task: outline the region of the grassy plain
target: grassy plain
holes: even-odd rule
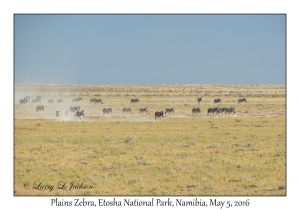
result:
[[[15,84],[14,159],[14,195],[286,195],[286,98],[285,85],[27,85]],[[78,104],[86,111],[82,123],[74,116],[62,117],[60,123],[55,116],[55,111],[63,111],[74,105],[70,100],[81,95],[84,101]],[[222,99],[221,107],[235,107],[236,113],[230,117],[206,116],[207,108],[214,107],[213,99],[218,97]],[[27,95],[41,95],[46,111],[41,115],[35,113],[35,104],[19,105],[18,101]],[[161,122],[155,122],[153,112],[175,107],[174,115],[165,117]],[[198,107],[197,100],[201,95],[204,101],[200,104],[201,112],[199,117],[193,119],[191,111],[193,107]],[[71,182],[93,187],[91,189],[69,189]],[[65,100],[64,104],[47,105],[49,98],[57,99],[61,98]],[[113,113],[111,117],[102,116],[102,108],[113,107]],[[93,105],[88,102],[93,97],[102,99],[105,104]],[[245,106],[237,105],[237,98],[246,97],[249,101]],[[132,113],[129,117],[121,114],[124,107],[132,107]],[[138,108],[148,108],[147,116],[139,116]],[[129,103],[131,98],[139,98],[141,103],[133,105]],[[58,189],[59,183],[66,183],[67,189]],[[40,188],[54,186],[52,190]]]

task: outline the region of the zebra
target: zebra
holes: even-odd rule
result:
[[[82,121],[82,117],[84,116],[84,110],[81,111],[77,110],[74,116],[76,116],[81,119],[79,120]]]
[[[202,100],[202,97],[201,97],[197,99],[198,103],[198,106]]]
[[[76,102],[83,101],[82,97],[78,97],[80,98],[73,98],[72,103]]]
[[[42,104],[41,106],[37,106],[36,109],[36,113],[38,113],[42,114],[43,110],[44,112],[44,107]]]
[[[92,99],[90,99],[90,105],[92,102],[93,104],[96,99],[94,98]]]
[[[32,98],[31,96],[28,96],[24,97],[24,100],[28,101],[26,102],[29,103],[31,104]]]
[[[171,117],[172,113],[174,113],[174,108],[166,108],[165,111],[165,116],[168,112],[169,113]]]
[[[130,116],[131,112],[131,108],[123,108],[123,114],[129,114]]]
[[[27,95],[27,97],[31,102],[32,103],[39,103],[37,102],[41,103],[41,96],[37,96],[33,97],[33,96],[28,97]]]
[[[245,101],[247,104],[247,102],[246,98],[240,98],[242,99],[238,99],[238,106],[241,102],[244,106]]]
[[[211,115],[212,114],[213,115],[219,113],[219,108],[209,108],[207,114],[207,115]]]
[[[220,115],[218,114],[222,113],[222,118],[224,116],[225,108],[218,108],[218,113],[216,114]]]
[[[54,100],[53,99],[49,99],[48,102],[50,104],[54,104]]]
[[[43,97],[39,96],[36,96],[35,101],[42,103],[41,102],[41,98]]]
[[[155,114],[155,119],[157,123],[157,118],[160,118],[160,121],[162,121],[163,115],[163,111],[158,112],[160,111],[156,111]]]
[[[62,99],[57,99],[57,104],[62,103],[64,103],[64,100]]]
[[[102,99],[97,99],[96,98],[95,103],[99,103],[103,104],[103,103]]]
[[[41,96],[27,96],[23,98],[25,99],[29,102],[28,103],[32,104],[30,103],[35,103],[40,102],[41,104]]]
[[[139,99],[137,98],[135,99],[131,99],[130,103],[132,104],[135,103],[139,103]]]
[[[139,110],[139,114],[143,113],[145,117],[147,110],[147,108],[140,108]]]
[[[56,111],[56,116],[60,122],[60,113],[61,115],[60,111]]]
[[[27,99],[20,99],[20,105],[23,104],[29,103]]]
[[[230,116],[232,112],[235,113],[235,108],[234,108],[230,107],[232,108],[224,108],[225,117],[227,113],[227,116]]]
[[[73,113],[77,113],[75,112],[80,110],[80,107],[78,106],[76,107],[70,107],[69,109],[70,115]]]
[[[32,98],[31,103],[35,103],[40,102],[40,100],[36,98],[37,99],[33,99]]]
[[[102,99],[98,99],[92,98],[94,99],[90,99],[90,103],[94,103],[92,104],[96,105],[94,104],[99,103],[103,104]]]
[[[104,108],[103,110],[103,114],[104,116],[108,114],[111,116],[112,110],[112,108]]]
[[[193,108],[192,111],[192,116],[195,117],[199,115],[200,113],[200,108],[199,107],[197,108]]]
[[[214,100],[214,106],[217,102],[218,104],[221,103],[221,99],[219,98],[215,99]]]

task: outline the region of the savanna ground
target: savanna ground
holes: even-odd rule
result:
[[[286,195],[286,94],[285,85],[113,85],[29,85],[15,84],[14,135],[14,195],[21,195]],[[230,116],[207,116],[207,108],[218,106],[212,103],[215,98],[222,98],[221,107],[235,107],[236,113]],[[28,95],[41,95],[45,111],[41,114],[36,114],[36,104],[19,105],[19,100]],[[55,115],[56,110],[64,113],[69,107],[78,105],[86,112],[81,123],[76,116],[62,116],[59,122]],[[154,112],[164,110],[173,107],[175,111],[172,116],[165,116],[161,122],[154,122]],[[68,189],[71,182],[84,186],[92,186],[92,189]],[[201,115],[193,119],[191,111],[193,107],[200,107]],[[102,108],[113,108],[112,117],[102,115]],[[99,105],[90,104],[90,98],[101,98],[104,103]],[[237,98],[246,97],[249,102],[244,105],[237,105]],[[132,115],[122,115],[122,108],[132,108]],[[148,108],[146,115],[141,117],[138,112],[138,108]],[[72,104],[72,98],[82,97],[84,101]],[[130,104],[130,98],[139,98],[140,104]],[[56,99],[64,99],[64,104],[57,104]],[[203,96],[203,100],[199,106],[196,99]],[[54,99],[55,104],[48,104],[49,98]],[[62,185],[66,182],[66,189],[59,189]],[[54,186],[51,191],[48,186]]]

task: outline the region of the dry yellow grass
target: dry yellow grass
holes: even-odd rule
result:
[[[286,195],[286,152],[285,85],[280,85],[15,85],[15,103],[14,165],[15,195]],[[85,100],[78,104],[86,111],[82,123],[75,116],[63,117],[59,123],[55,116],[55,111],[63,111],[72,105],[71,99],[80,96]],[[235,107],[236,113],[230,117],[210,117],[206,115],[207,108],[214,107],[213,98],[223,98],[220,107]],[[35,104],[19,105],[19,99],[28,95],[41,95],[46,110],[41,116],[35,113]],[[163,110],[168,107],[175,107],[174,115],[163,118],[162,122],[155,123],[154,112]],[[92,186],[92,189],[57,189],[64,183],[69,187],[71,182]],[[198,107],[197,100],[201,95],[204,101],[200,104],[201,112],[200,117],[192,118],[191,108]],[[46,103],[49,98],[63,98],[66,103],[50,105]],[[101,110],[105,107],[113,107],[112,117],[104,117]],[[94,97],[103,99],[104,104],[93,106],[88,100]],[[239,97],[246,97],[250,102],[244,106],[236,104]],[[121,115],[123,107],[131,107],[133,112],[130,116]],[[138,109],[144,107],[148,108],[147,116],[139,116]],[[130,105],[130,98],[140,98],[140,104]],[[33,184],[37,187],[48,186],[46,189],[34,189]],[[50,192],[49,186],[54,186]]]

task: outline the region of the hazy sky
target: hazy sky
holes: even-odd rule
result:
[[[159,15],[21,15],[15,14],[14,19],[14,69],[15,83],[102,84],[207,84],[276,83],[284,84],[286,75],[286,15]]]

